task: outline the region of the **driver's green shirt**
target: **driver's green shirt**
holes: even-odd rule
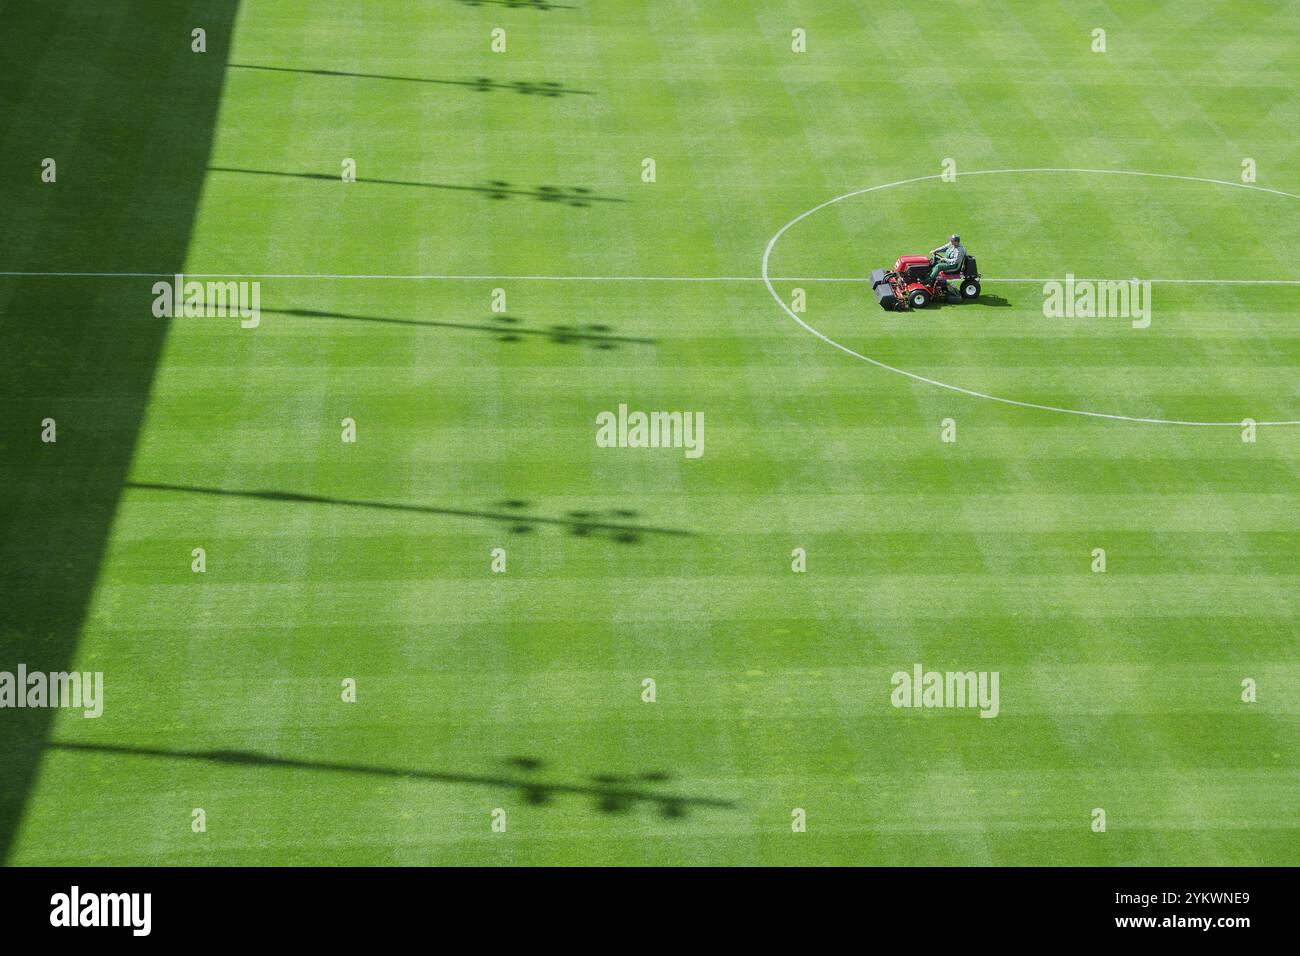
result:
[[[964,247],[959,244],[953,248],[950,244],[946,244],[932,251],[938,259],[940,264],[949,269],[959,268],[967,256]]]

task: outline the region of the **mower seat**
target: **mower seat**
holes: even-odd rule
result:
[[[965,273],[966,262],[969,260],[969,256],[963,256],[962,260],[954,267],[943,271],[939,273],[938,279],[950,281],[960,279]]]

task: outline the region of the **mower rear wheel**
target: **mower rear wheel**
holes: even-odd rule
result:
[[[980,283],[978,279],[970,278],[963,281],[960,288],[961,299],[965,301],[973,300],[979,297],[981,289]]]
[[[909,294],[909,303],[912,308],[917,309],[925,308],[930,303],[930,295],[925,289],[916,289]]]

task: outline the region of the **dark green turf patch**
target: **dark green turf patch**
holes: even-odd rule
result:
[[[9,271],[168,271],[181,269],[206,170],[237,0],[90,4],[67,1],[6,6],[0,35],[0,154],[4,159],[0,201],[7,225],[4,268]],[[151,318],[147,281],[13,276],[0,278],[0,334],[6,349],[0,428],[0,482],[6,490],[0,535],[0,669],[66,670],[72,666],[80,631],[167,330],[167,320]],[[0,722],[0,861],[7,856],[55,714],[49,709],[5,710]],[[48,156],[57,162],[57,182],[41,183],[40,162]],[[191,29],[207,30],[207,53],[191,52]],[[57,442],[41,442],[41,421],[55,419]]]

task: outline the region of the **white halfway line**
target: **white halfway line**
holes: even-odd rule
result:
[[[308,280],[483,281],[592,282],[762,283],[763,276],[630,276],[438,274],[344,274],[322,273],[186,273],[179,273],[192,279],[277,280]],[[0,271],[0,277],[33,278],[172,278],[176,273],[128,272]],[[1147,278],[1136,281],[1165,284],[1300,285],[1300,279]],[[870,281],[867,276],[857,277],[771,277],[771,282],[841,283],[865,283]],[[983,277],[986,282],[1012,284],[1040,284],[1052,281],[1062,281],[1063,277],[1043,278]],[[1135,276],[1119,279],[1092,279],[1076,276],[1075,281],[1106,283],[1134,281]]]

